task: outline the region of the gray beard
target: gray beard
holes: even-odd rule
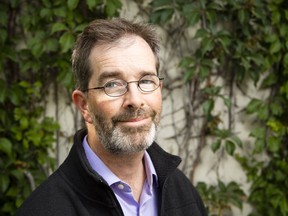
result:
[[[117,121],[122,120],[128,119],[133,116],[133,117],[138,116],[143,116],[145,111],[137,111],[131,112],[130,111],[116,118],[112,119],[112,125],[108,122],[100,115],[94,114],[94,119],[93,123],[97,134],[98,134],[100,141],[104,148],[111,153],[116,154],[128,154],[140,152],[150,147],[155,139],[159,120],[155,111],[150,113],[150,115],[153,121],[151,125],[146,125],[139,127],[134,128],[128,127],[121,127],[117,125]]]

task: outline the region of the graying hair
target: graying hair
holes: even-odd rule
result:
[[[95,45],[101,45],[103,44],[112,45],[126,35],[134,35],[138,36],[142,38],[147,42],[155,56],[156,60],[156,69],[158,74],[159,68],[159,40],[156,34],[155,30],[152,25],[136,23],[131,22],[121,18],[117,18],[110,20],[105,20],[101,19],[97,20],[91,22],[78,37],[76,42],[74,48],[72,55],[72,69],[76,83],[76,88],[82,90],[87,89],[89,81],[92,75],[92,71],[90,65],[89,57],[92,49]]]

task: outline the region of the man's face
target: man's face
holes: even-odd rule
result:
[[[120,154],[138,152],[148,148],[152,143],[155,137],[160,118],[162,102],[161,87],[152,92],[146,93],[140,91],[137,86],[136,82],[128,84],[128,90],[124,95],[117,97],[111,97],[105,94],[104,89],[88,91],[88,104],[90,115],[92,116],[93,122],[96,132],[96,136],[104,148],[110,152]],[[137,81],[145,75],[150,74],[157,75],[155,57],[150,47],[142,38],[135,36],[128,36],[123,38],[117,43],[112,46],[102,45],[94,47],[91,52],[90,57],[90,62],[93,73],[88,88],[103,86],[109,81],[117,79],[121,79],[126,81]]]

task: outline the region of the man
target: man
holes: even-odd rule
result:
[[[207,215],[201,199],[195,189],[186,177],[177,168],[180,162],[180,158],[167,153],[158,146],[154,141],[160,118],[162,102],[161,94],[162,80],[159,76],[158,40],[154,31],[151,26],[140,24],[134,24],[122,19],[115,19],[111,20],[97,20],[89,24],[78,38],[72,57],[72,66],[76,81],[77,88],[72,95],[74,103],[81,112],[87,127],[75,133],[74,144],[66,160],[24,203],[16,215],[42,216],[111,215],[142,216],[182,216],[186,215],[197,216]]]

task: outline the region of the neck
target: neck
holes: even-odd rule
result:
[[[127,154],[114,154],[109,152],[103,148],[101,144],[97,140],[92,138],[94,137],[88,136],[88,143],[92,149],[97,155],[114,174],[120,179],[131,187],[135,200],[139,202],[143,186],[146,178],[146,174],[144,162],[144,151],[135,153]]]

